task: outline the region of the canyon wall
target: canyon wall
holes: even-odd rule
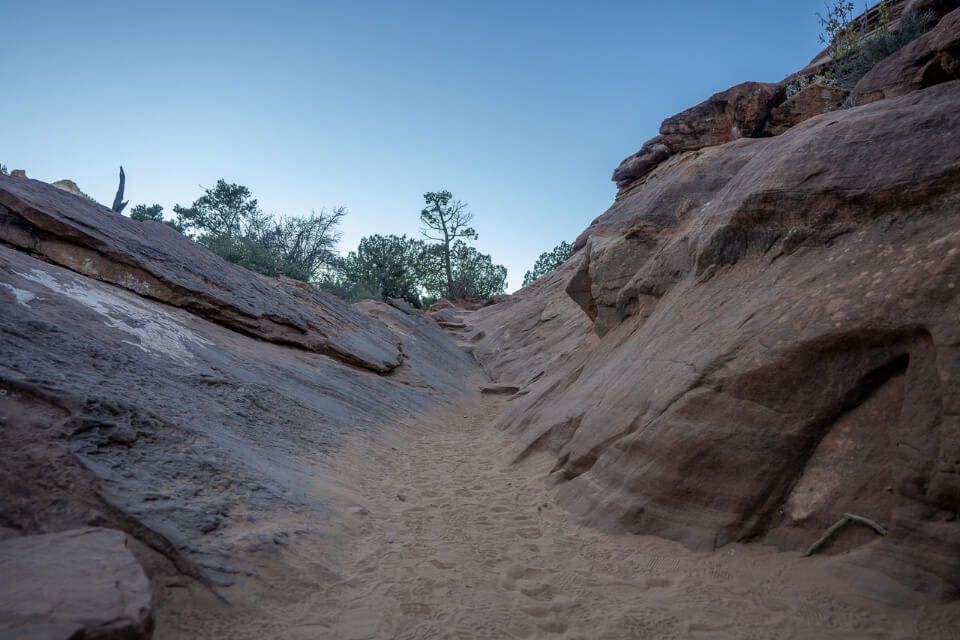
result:
[[[576,240],[574,256],[562,267],[500,305],[475,313],[470,337],[475,352],[495,378],[521,388],[497,423],[517,439],[516,458],[544,450],[557,459],[551,475],[563,505],[585,521],[610,530],[661,535],[697,549],[714,549],[731,542],[756,540],[802,551],[847,511],[889,526],[885,538],[866,528],[847,527],[824,551],[845,552],[844,561],[875,567],[928,592],[949,596],[960,588],[960,79],[960,10],[953,10],[928,33],[878,64],[854,90],[835,99],[832,88],[811,84],[788,99],[787,84],[741,84],[665,121],[659,135],[613,173],[619,188],[615,203]]]
[[[38,620],[68,637],[79,629],[91,637],[149,633],[151,616],[142,573],[129,579],[133,550],[153,580],[178,575],[223,597],[231,585],[243,579],[269,589],[271,573],[294,575],[305,563],[283,556],[286,549],[323,538],[331,480],[319,464],[347,437],[373,433],[449,402],[474,385],[480,369],[430,320],[407,309],[371,302],[351,306],[296,281],[269,278],[228,263],[161,223],[132,221],[86,199],[38,181],[0,176],[0,449],[0,565],[8,607],[0,615],[0,629],[36,632]],[[93,575],[109,578],[116,569],[117,581],[83,582]],[[105,606],[125,597],[136,607]]]

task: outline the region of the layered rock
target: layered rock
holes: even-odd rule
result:
[[[185,238],[166,224],[136,221],[117,214],[95,202],[35,180],[0,177],[0,241],[77,272],[182,309],[260,339],[327,354],[345,362],[384,373],[398,367],[402,359],[395,335],[331,296],[291,280],[269,278],[230,263]]]
[[[772,108],[783,100],[784,89],[782,85],[751,82],[746,82],[714,95],[699,105],[665,120],[661,125],[659,135],[644,144],[640,151],[626,159],[614,171],[613,180],[622,188],[641,178],[671,155],[726,143],[739,138],[760,136]]]
[[[772,110],[764,128],[764,134],[769,135],[780,135],[790,128],[815,116],[840,108],[851,92],[840,88],[821,84],[810,84]]]
[[[360,437],[450,402],[484,378],[474,362],[427,317],[378,302],[351,306],[294,282],[267,278],[228,264],[164,225],[131,221],[82,198],[35,181],[0,179],[0,446],[5,454],[0,470],[0,534],[24,537],[94,525],[125,531],[155,582],[170,575],[192,590],[244,602],[250,590],[267,589],[273,575],[293,580],[301,561],[282,557],[288,546],[322,540],[329,511],[324,459],[348,436]]]
[[[0,541],[0,637],[25,638],[104,640],[150,638],[153,628],[150,584],[139,563],[126,547],[127,536],[120,531],[98,528],[82,528],[53,534],[26,536]]]
[[[956,0],[918,0],[914,2],[893,2],[888,7],[895,28],[902,16],[909,12],[928,12],[941,20],[936,28],[879,64],[862,79],[852,92],[823,84],[811,84],[792,96],[787,96],[786,89],[789,84],[827,71],[833,64],[826,52],[821,52],[802,70],[775,84],[746,82],[714,95],[699,105],[663,121],[658,135],[645,143],[638,152],[623,160],[612,174],[621,194],[642,182],[645,177],[669,158],[677,154],[724,144],[737,139],[780,135],[792,127],[813,117],[839,108],[849,101],[858,104],[897,96],[960,77],[960,50],[957,39],[959,17]],[[875,7],[855,22],[874,26],[879,15]]]
[[[960,78],[960,9],[956,9],[947,15],[930,31],[879,63],[860,80],[854,89],[852,98],[856,104],[864,104],[878,100],[899,96],[934,85]]]
[[[960,82],[950,81],[859,107],[818,114],[767,139],[734,136],[728,141],[669,155],[645,176],[620,174],[618,200],[577,239],[575,256],[549,278],[504,304],[475,314],[474,350],[497,379],[523,385],[498,423],[518,439],[517,456],[548,450],[557,460],[552,473],[562,504],[589,523],[612,530],[659,534],[702,550],[756,539],[801,551],[846,511],[870,517],[890,527],[883,539],[866,529],[843,532],[826,551],[882,570],[918,588],[943,595],[960,594],[960,328]],[[549,349],[530,369],[525,362],[534,347]],[[552,322],[541,322],[536,310],[555,309]],[[957,29],[946,18],[938,29]]]

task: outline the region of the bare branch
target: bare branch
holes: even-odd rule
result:
[[[122,166],[120,166],[119,181],[119,186],[111,210],[117,213],[121,213],[128,203],[129,202],[123,200],[125,185],[125,174]]]

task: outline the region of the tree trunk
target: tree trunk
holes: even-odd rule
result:
[[[450,239],[445,227],[444,229],[444,236],[445,240],[444,247],[444,253],[445,269],[447,281],[447,298],[451,300],[453,299],[453,283],[450,253]]]
[[[122,166],[121,165],[119,176],[119,186],[112,206],[112,210],[117,213],[121,213],[128,203],[129,202],[123,200],[125,184],[125,174]]]

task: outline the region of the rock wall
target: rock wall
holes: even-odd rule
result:
[[[268,278],[227,263],[164,225],[127,219],[91,201],[37,181],[0,176],[0,450],[0,539],[93,526],[124,531],[136,544],[141,561],[161,557],[166,568],[220,593],[234,582],[256,576],[265,557],[282,568],[279,552],[299,540],[323,537],[329,482],[319,464],[348,435],[368,434],[454,400],[483,377],[477,365],[427,317],[379,303],[352,306],[291,281]],[[23,622],[0,612],[0,630]]]
[[[801,551],[847,511],[870,517],[890,527],[886,538],[856,527],[839,535],[825,552],[846,552],[845,561],[864,562],[928,592],[954,596],[960,588],[960,156],[960,82],[943,73],[928,83],[894,83],[898,90],[859,107],[814,113],[772,133],[761,117],[779,99],[777,85],[743,84],[665,122],[660,138],[623,163],[613,175],[621,189],[614,204],[579,237],[569,263],[506,302],[474,314],[474,350],[495,377],[521,387],[498,425],[516,436],[518,459],[531,451],[549,451],[557,460],[551,475],[563,505],[586,521],[606,529],[662,535],[697,549],[713,549],[735,541],[758,540]],[[930,34],[881,64],[862,81],[873,87],[890,66],[914,74],[905,57],[945,60],[944,44],[957,35],[957,9]]]

